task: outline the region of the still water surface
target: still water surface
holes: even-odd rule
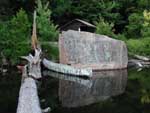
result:
[[[52,110],[51,113],[150,113],[150,101],[147,99],[150,99],[150,69],[144,69],[139,72],[135,69],[130,69],[126,70],[104,71],[94,72],[91,79],[86,78],[74,77],[53,72],[48,71],[44,71],[44,76],[42,80],[38,83],[39,89],[39,95],[41,102],[42,109],[51,106]],[[20,85],[21,76],[16,70],[18,69],[10,69],[7,74],[0,74],[0,113],[15,113],[16,111],[18,97]]]

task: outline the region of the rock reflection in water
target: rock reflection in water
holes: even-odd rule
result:
[[[96,103],[100,101],[105,100],[112,96],[118,95],[124,92],[125,90],[126,85],[127,81],[127,70],[116,70],[114,71],[103,71],[95,72],[93,73],[93,77],[88,80],[91,82],[87,82],[91,84],[92,85],[87,85],[79,82],[79,79],[76,83],[76,80],[72,81],[64,80],[61,79],[59,82],[59,99],[62,104],[63,107],[78,107],[88,105],[94,103]],[[74,79],[73,77],[72,79]],[[81,79],[80,81],[82,81]],[[92,87],[89,87],[90,86]]]

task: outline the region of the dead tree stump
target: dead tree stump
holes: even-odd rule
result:
[[[33,57],[30,53],[29,56],[23,57],[21,57],[25,59],[29,62],[28,65],[24,66],[22,72],[22,81],[20,90],[19,95],[18,105],[17,109],[17,113],[42,113],[42,112],[39,101],[38,92],[37,93],[36,79],[42,78],[41,77],[41,69],[40,64],[41,60],[40,57],[41,51],[40,49],[36,49],[35,51],[35,55]]]

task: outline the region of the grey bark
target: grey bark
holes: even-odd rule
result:
[[[35,56],[32,56],[30,53],[29,56],[21,57],[23,58],[27,60],[28,60],[29,63],[28,64],[27,66],[25,66],[24,66],[22,74],[22,81],[20,90],[19,95],[18,105],[17,109],[17,113],[42,113],[41,107],[40,107],[38,94],[37,89],[36,83],[35,79],[41,78],[41,72],[40,63],[41,59],[40,58],[41,50],[37,49],[35,51]],[[29,69],[29,71],[27,74],[27,67],[28,66]]]
[[[92,77],[92,69],[88,68],[77,68],[67,65],[55,63],[50,61],[46,59],[43,59],[43,63],[45,67],[53,71],[60,72],[61,73],[68,74],[76,76],[85,76]]]
[[[134,59],[130,59],[132,60],[129,60],[128,65],[128,67],[132,67],[141,68],[150,67],[150,61],[146,61]]]
[[[36,32],[36,11],[34,11],[33,31],[32,32],[32,48],[33,48],[35,52],[34,56],[30,54],[27,56],[22,56],[22,58],[27,60],[28,61],[28,65],[24,66],[22,72],[22,79],[21,86],[19,94],[19,98],[18,102],[17,113],[42,113],[42,111],[40,105],[37,89],[36,83],[36,79],[42,78],[41,77],[41,64],[40,66],[41,60],[41,49],[39,45],[38,44]],[[49,110],[47,109],[43,110],[45,111]],[[28,67],[28,71],[27,69]]]
[[[150,58],[143,56],[138,55],[134,55],[134,57],[140,60],[146,61],[150,61]]]
[[[35,80],[34,80],[31,78],[27,78],[23,81],[25,82],[21,85],[19,96],[19,101],[17,109],[17,113],[42,113],[39,102],[39,100],[37,92],[37,88]]]
[[[25,59],[30,63],[28,63],[29,71],[29,76],[31,76],[37,79],[40,78],[41,78],[41,64],[40,66],[41,60],[40,58],[41,54],[41,49],[35,49],[35,56],[33,56],[30,54],[27,56],[26,56],[21,57]]]

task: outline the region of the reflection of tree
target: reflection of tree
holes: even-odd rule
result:
[[[138,88],[136,89],[139,94],[138,95],[142,104],[149,104],[150,102],[150,87],[149,83],[150,79],[149,73],[149,69],[146,69],[140,72],[134,71],[136,70],[131,71],[131,74],[129,75],[129,79],[131,82],[136,81],[138,85]]]

